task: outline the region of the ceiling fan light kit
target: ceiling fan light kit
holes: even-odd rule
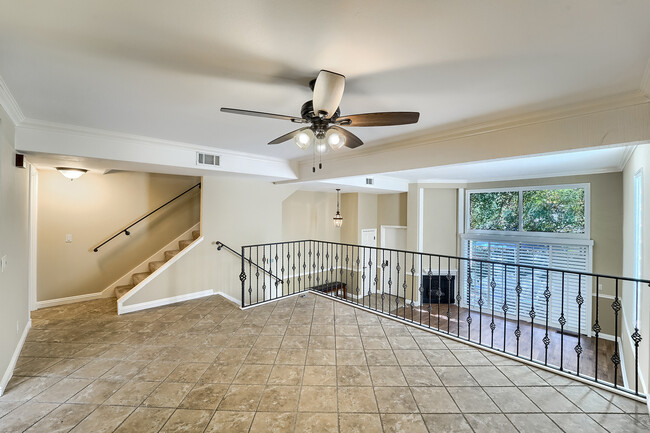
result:
[[[363,141],[352,133],[341,127],[362,127],[400,125],[417,123],[419,116],[419,112],[387,112],[369,113],[341,116],[339,106],[345,86],[345,75],[321,69],[316,79],[309,83],[313,91],[313,99],[304,103],[301,108],[301,117],[222,107],[220,111],[229,113],[286,120],[296,123],[309,125],[288,133],[271,141],[268,145],[275,145],[293,139],[297,146],[304,150],[314,145],[314,154],[321,155],[326,152],[328,147],[335,151],[345,147],[353,149],[362,145]],[[318,168],[323,168],[320,162]],[[313,170],[315,172],[315,160]]]

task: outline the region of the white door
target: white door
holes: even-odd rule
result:
[[[376,288],[373,281],[376,275],[377,263],[377,231],[376,227],[371,229],[361,229],[361,245],[364,247],[359,250],[359,256],[361,260],[359,272],[359,284],[364,295],[368,295],[371,292],[376,292]],[[372,265],[368,265],[371,261]],[[363,277],[365,274],[365,280]]]
[[[405,259],[404,254],[393,251],[385,251],[383,250],[379,252],[379,263],[381,267],[380,279],[378,285],[383,288],[384,293],[388,293],[402,297],[404,296],[404,290],[401,288],[404,281],[404,273],[407,268],[404,263]],[[381,226],[381,248],[396,250],[406,250],[407,241],[406,234],[406,227],[402,226]],[[384,266],[381,266],[383,261]],[[399,272],[398,269],[398,262],[399,264]]]

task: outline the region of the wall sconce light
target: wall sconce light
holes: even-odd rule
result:
[[[72,181],[73,180],[78,178],[88,171],[85,169],[76,168],[64,167],[56,167],[57,172],[58,171],[64,176]]]
[[[339,228],[341,227],[343,222],[343,218],[341,214],[340,213],[340,189],[336,188],[337,194],[337,210],[335,216],[333,217],[333,221],[336,227]]]

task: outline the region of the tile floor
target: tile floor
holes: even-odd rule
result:
[[[114,298],[39,310],[33,314],[33,325],[5,395],[0,398],[0,432],[182,432],[494,432],[650,432],[650,420],[646,405],[460,343],[312,294],[294,297],[243,311],[220,295],[117,317]]]

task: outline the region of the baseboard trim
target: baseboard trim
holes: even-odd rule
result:
[[[42,301],[36,301],[36,308],[39,309],[57,306],[80,302],[94,300],[109,297],[102,292],[93,293],[73,296]]]
[[[2,396],[5,390],[8,383],[13,375],[14,370],[19,356],[24,344],[29,331],[31,329],[32,323],[30,318],[27,323],[16,348],[13,354],[9,364],[0,382],[0,396]]]
[[[223,297],[237,305],[240,309],[241,307],[241,300],[234,298],[234,297],[223,292],[214,292],[215,295],[219,295]]]
[[[120,309],[119,314],[124,314],[168,305],[176,303],[200,298],[214,295],[213,290],[205,290],[176,296],[156,300],[127,306],[121,306]]]

